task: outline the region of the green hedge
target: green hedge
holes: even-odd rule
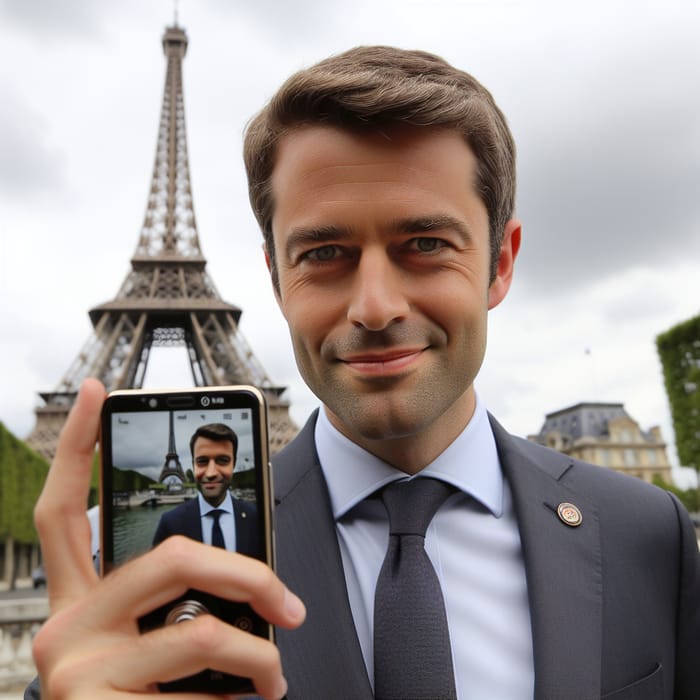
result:
[[[657,347],[663,369],[666,390],[669,400],[678,456],[681,464],[700,470],[700,315],[676,326],[661,334],[656,339]]]
[[[33,521],[33,508],[43,486],[50,464],[41,456],[29,448],[24,442],[17,438],[0,422],[0,539],[11,537],[17,542],[28,544],[39,542]]]

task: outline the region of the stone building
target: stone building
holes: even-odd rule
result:
[[[529,439],[573,457],[643,479],[649,482],[657,475],[667,482],[672,483],[671,468],[659,426],[655,426],[646,431],[626,412],[622,403],[594,403],[578,404],[547,414],[539,434],[528,436]]]

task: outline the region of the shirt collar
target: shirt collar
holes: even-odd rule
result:
[[[226,493],[226,496],[221,504],[215,507],[207,502],[198,490],[198,495],[200,514],[203,517],[213,510],[218,509],[231,514],[233,511],[232,499],[230,491]]]
[[[503,477],[495,441],[486,410],[477,397],[474,415],[459,436],[432,462],[419,472],[418,476],[431,476],[447,482],[479,501],[497,518],[503,514]],[[329,491],[334,517],[339,519],[358,503],[391,481],[404,478],[405,474],[365,450],[341,434],[330,422],[321,407],[315,429],[315,443],[321,465]]]

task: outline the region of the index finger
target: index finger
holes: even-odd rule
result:
[[[201,543],[182,536],[172,536],[152,550],[120,566],[103,579],[99,588],[93,589],[90,606],[92,611],[89,624],[97,629],[114,629],[127,622],[131,622],[176,599],[190,589],[206,592],[224,599],[248,603],[267,621],[286,628],[294,628],[303,622],[306,612],[303,603],[293,594],[267,565],[256,559]]]
[[[86,513],[91,473],[98,433],[100,411],[105,395],[104,387],[96,379],[85,379],[59,438],[57,449],[43,489],[34,510],[34,519],[40,538],[46,571],[49,599],[53,613],[77,599],[94,584],[97,577],[92,562],[90,547],[90,528]]]

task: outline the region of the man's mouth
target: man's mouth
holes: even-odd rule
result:
[[[374,375],[384,375],[402,372],[418,360],[426,348],[414,348],[416,349],[393,350],[380,352],[360,353],[340,358],[343,363],[360,373]]]

